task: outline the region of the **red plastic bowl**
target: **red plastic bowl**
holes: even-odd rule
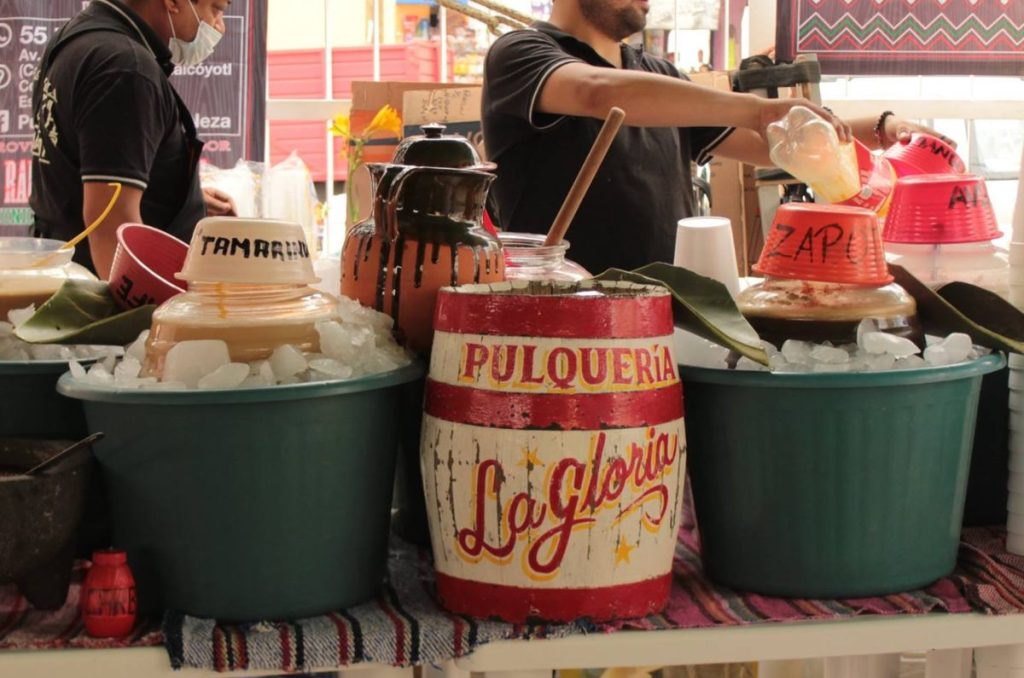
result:
[[[986,241],[1002,237],[991,205],[984,180],[976,175],[943,174],[939,175],[919,175],[904,177],[897,181],[883,233],[883,241],[893,243],[948,244]]]
[[[160,304],[185,290],[173,281],[173,276],[182,269],[189,246],[180,240],[158,229],[140,224],[123,224],[117,230],[117,243],[109,280],[112,293],[117,304],[125,310],[148,304]]]
[[[886,264],[876,214],[868,209],[838,205],[822,205],[810,203],[790,203],[779,206],[774,222],[754,271],[762,275],[782,278],[876,286],[885,285],[893,281]]]
[[[883,156],[889,160],[899,177],[923,174],[965,174],[966,166],[953,147],[936,137],[922,133],[913,133],[908,143],[895,143],[884,152]]]

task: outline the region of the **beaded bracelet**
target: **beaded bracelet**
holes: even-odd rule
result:
[[[893,111],[887,110],[882,112],[874,128],[874,134],[878,142],[880,147],[885,148],[885,124],[888,118],[889,117],[894,115]]]

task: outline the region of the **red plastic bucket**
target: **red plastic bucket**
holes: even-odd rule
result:
[[[453,612],[511,622],[597,620],[637,617],[660,611],[667,602],[681,507],[685,462],[682,394],[672,348],[671,296],[659,287],[591,281],[564,283],[534,281],[444,288],[438,295],[430,373],[426,388],[421,460],[440,603]]]

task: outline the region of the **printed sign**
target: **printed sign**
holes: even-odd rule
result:
[[[656,426],[600,431],[509,431],[449,422],[426,414],[424,419],[422,456],[428,509],[435,513],[433,537],[450,543],[444,548],[435,550],[437,570],[452,577],[507,586],[567,588],[585,585],[620,585],[664,576],[675,544],[681,512],[685,457],[683,419]],[[464,450],[475,450],[475,458],[467,459]]]
[[[172,81],[191,111],[200,136],[205,142],[204,159],[221,167],[231,167],[241,158],[262,160],[264,152],[266,40],[266,3],[259,0],[234,0],[225,17],[227,32],[212,56],[203,64],[175,71]],[[3,199],[0,205],[0,233],[23,234],[32,221],[28,204],[31,191],[31,147],[33,134],[32,97],[33,83],[46,45],[57,30],[88,3],[81,0],[0,0],[0,183],[3,187]]]

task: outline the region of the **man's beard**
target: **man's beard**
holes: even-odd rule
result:
[[[615,40],[621,40],[644,29],[646,22],[646,14],[636,6],[631,5],[618,9],[609,6],[608,0],[579,0],[580,11],[585,19],[603,33]]]

